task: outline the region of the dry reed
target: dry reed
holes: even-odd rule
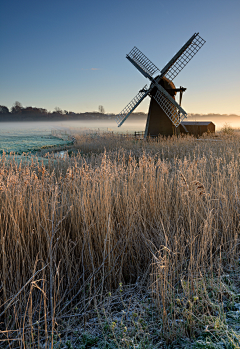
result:
[[[0,160],[0,236],[1,242],[0,259],[2,267],[0,271],[1,287],[0,307],[2,340],[18,339],[18,343],[26,343],[26,337],[33,344],[37,333],[47,341],[55,332],[57,318],[70,313],[77,305],[83,317],[94,296],[117,288],[121,284],[134,283],[146,273],[147,281],[152,283],[152,291],[158,305],[163,323],[163,330],[173,336],[175,328],[183,326],[176,321],[179,310],[179,299],[185,306],[188,329],[183,331],[192,331],[194,321],[185,302],[199,296],[204,288],[203,277],[218,275],[225,266],[235,267],[239,252],[239,225],[240,203],[239,191],[240,139],[236,133],[225,137],[196,139],[191,137],[166,139],[162,138],[147,142],[113,136],[76,136],[75,155],[57,158],[48,154],[43,163],[35,157],[20,162],[13,156],[7,160],[4,153]]]

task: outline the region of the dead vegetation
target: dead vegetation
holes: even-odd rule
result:
[[[1,247],[0,324],[2,347],[15,348],[67,347],[86,348],[97,347],[118,348],[160,348],[182,338],[197,338],[205,330],[220,341],[229,335],[234,342],[239,341],[227,330],[226,308],[230,302],[233,310],[240,303],[238,279],[225,277],[239,272],[239,230],[240,196],[239,190],[240,138],[236,132],[215,138],[207,137],[199,141],[192,137],[159,139],[146,142],[113,135],[76,136],[75,146],[62,159],[47,154],[42,164],[35,156],[30,159],[23,156],[22,161],[2,155],[0,161],[0,231]],[[113,320],[116,313],[118,320]],[[118,314],[123,311],[124,317]]]

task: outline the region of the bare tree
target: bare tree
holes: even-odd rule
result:
[[[21,113],[21,112],[23,108],[22,104],[20,102],[16,101],[13,105],[12,109],[11,107],[11,112],[14,113]]]
[[[101,105],[99,105],[98,109],[101,114],[105,114],[105,110],[103,106]]]
[[[54,111],[55,109],[55,113],[59,114],[63,114],[63,112],[59,107],[55,107]]]

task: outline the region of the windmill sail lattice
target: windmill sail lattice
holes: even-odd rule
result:
[[[141,89],[138,93],[123,110],[117,115],[116,120],[119,128],[127,118],[133,111],[149,93],[149,90],[146,90],[147,85],[145,85],[142,90]]]
[[[181,109],[180,111],[179,108],[172,103],[162,91],[158,90],[154,96],[154,98],[175,126],[178,127],[183,120],[187,117],[187,113]]]
[[[126,57],[144,76],[150,78],[158,71],[161,72],[137,47],[134,47],[129,53]]]
[[[190,39],[178,52],[162,70],[161,72],[161,76],[165,75],[164,76],[172,81],[181,71],[189,62],[206,42],[205,40],[201,38],[199,34],[194,34]]]

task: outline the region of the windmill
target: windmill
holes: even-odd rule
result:
[[[186,111],[181,107],[182,95],[186,88],[176,88],[173,82],[174,79],[200,49],[204,45],[206,41],[199,36],[199,33],[195,33],[167,64],[161,71],[135,46],[126,56],[126,57],[144,76],[150,80],[150,86],[145,85],[131,101],[131,102],[115,117],[119,128],[141,102],[149,95],[151,99],[145,131],[145,138],[148,136],[157,136],[159,133],[167,136],[179,133],[178,127],[181,124],[187,133],[187,130],[182,122],[187,116]],[[179,104],[175,101],[175,96],[178,91],[180,93]]]

